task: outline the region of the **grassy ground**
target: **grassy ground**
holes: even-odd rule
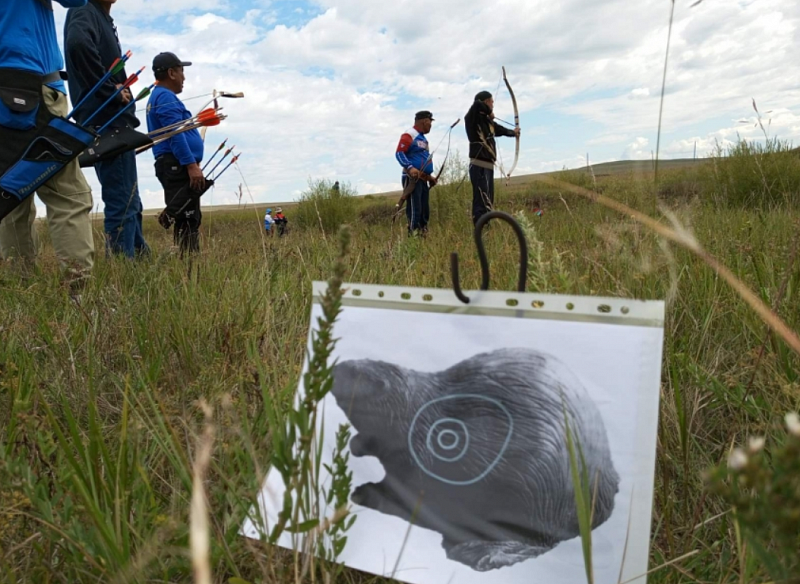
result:
[[[170,252],[171,234],[146,217],[146,233],[155,257],[138,263],[99,258],[93,278],[78,307],[58,284],[53,258],[45,254],[36,273],[25,277],[3,267],[0,277],[0,582],[191,582],[187,526],[196,440],[204,420],[197,400],[204,399],[214,408],[215,450],[206,483],[212,519],[212,555],[216,582],[294,582],[294,575],[286,556],[238,537],[238,529],[262,482],[270,449],[264,402],[286,405],[298,382],[309,321],[311,280],[328,278],[336,253],[336,234],[295,225],[284,239],[264,239],[260,211],[208,213],[203,222],[202,255],[184,262]],[[800,408],[800,369],[797,357],[778,341],[770,340],[759,363],[758,352],[767,335],[761,321],[711,270],[687,253],[667,247],[631,220],[554,188],[530,183],[498,188],[498,209],[526,212],[532,224],[530,290],[668,300],[652,543],[652,567],[697,550],[695,555],[654,573],[652,583],[757,581],[764,574],[739,542],[729,511],[719,499],[704,493],[702,473],[726,458],[729,447],[753,434],[778,435],[782,414]],[[464,289],[477,288],[479,275],[468,216],[469,182],[434,188],[431,232],[426,240],[406,238],[403,225],[390,226],[393,201],[370,198],[359,201],[346,281],[449,288],[449,252],[459,251]],[[682,174],[666,179],[668,204],[699,241],[772,306],[784,278],[800,215],[786,206],[774,209],[716,207],[691,197],[695,178]],[[515,288],[517,253],[513,233],[499,226],[486,233],[495,289]],[[646,175],[619,175],[598,179],[602,192],[653,214],[653,185]],[[800,329],[800,269],[795,265],[778,312],[794,330]],[[370,582],[370,577],[347,571],[338,581]],[[545,208],[543,217],[529,213],[535,205]]]

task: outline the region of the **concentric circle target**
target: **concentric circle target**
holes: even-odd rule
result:
[[[417,465],[429,476],[447,484],[464,486],[476,483],[490,474],[501,460],[513,434],[513,419],[507,408],[496,399],[476,394],[457,394],[429,401],[416,412],[409,429],[408,442],[410,452]],[[504,437],[499,442],[490,444],[475,444],[477,432],[484,440],[487,435]],[[478,406],[486,412],[476,417],[475,411]],[[492,432],[486,432],[486,425],[491,425]]]

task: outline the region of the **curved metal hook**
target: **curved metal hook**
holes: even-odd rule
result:
[[[501,219],[512,226],[517,236],[520,246],[520,262],[518,284],[518,292],[525,292],[527,277],[528,253],[525,235],[520,225],[513,217],[506,213],[497,211],[492,211],[481,216],[475,226],[474,232],[475,242],[478,252],[482,275],[480,290],[488,290],[490,279],[489,264],[482,238],[482,232],[485,225],[494,218]],[[471,301],[463,292],[460,286],[458,263],[458,254],[454,251],[451,255],[451,274],[454,292],[461,302],[467,304]]]

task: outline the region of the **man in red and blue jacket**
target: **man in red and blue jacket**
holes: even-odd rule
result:
[[[436,179],[433,175],[434,167],[428,141],[425,135],[430,132],[434,119],[430,111],[418,111],[415,116],[415,123],[413,127],[402,134],[396,152],[396,159],[403,169],[402,181],[403,189],[410,188],[409,181],[413,181],[413,190],[409,196],[406,210],[409,236],[418,233],[427,234],[427,226],[430,214],[429,203],[429,189],[436,184]]]

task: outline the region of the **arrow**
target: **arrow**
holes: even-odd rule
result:
[[[206,163],[201,170],[205,171],[205,169],[217,155],[225,146],[228,140],[228,138],[226,138],[215,151],[208,161]]]
[[[134,100],[130,102],[115,115],[104,125],[98,130],[98,134],[100,134],[117,119],[127,111],[131,107],[149,95],[154,87],[155,87],[155,83],[148,87],[141,90]]]
[[[220,97],[225,98],[230,98],[234,99],[239,98],[244,98],[244,92],[223,92],[215,90],[212,93],[212,99],[204,105],[202,109],[204,109],[213,103],[214,103],[215,107],[218,105],[216,102]]]
[[[222,157],[217,163],[211,170],[211,171],[207,174],[212,175],[216,169],[231,153],[235,147],[236,146],[231,146],[233,147],[228,148]]]
[[[87,119],[82,124],[86,125],[99,113],[114,99],[124,90],[128,88],[138,81],[138,76],[146,69],[143,67],[136,73],[131,75],[102,105]]]
[[[207,186],[206,190],[209,188],[208,185],[213,186],[230,166],[237,162],[241,154],[236,154],[230,161],[226,166],[222,169],[217,177],[212,179],[207,179]],[[188,205],[193,199],[189,198],[175,213],[176,216],[183,212]],[[204,189],[203,193],[204,195],[205,191]]]
[[[219,180],[219,179],[225,172],[231,166],[237,162],[241,155],[242,154],[236,154],[231,160],[220,172],[217,176],[213,178],[215,182]]]
[[[106,73],[97,83],[78,103],[66,117],[67,118],[71,118],[74,114],[90,97],[94,95],[97,91],[109,78],[123,70],[127,61],[132,55],[131,51],[127,51],[122,57],[116,59],[111,65]]]
[[[192,117],[158,129],[148,133],[152,137],[157,135],[191,123],[192,124],[201,121],[212,120],[219,114],[217,113],[223,109],[216,110],[209,108],[202,111],[198,114]]]
[[[206,126],[213,126],[218,125],[222,120],[226,119],[226,116],[222,115],[206,122],[196,122],[183,127],[177,128],[165,134],[159,135],[154,138],[151,134],[147,135],[153,139],[153,144],[148,145],[136,150],[137,155],[138,154],[151,148],[155,145],[170,139],[179,134]]]

